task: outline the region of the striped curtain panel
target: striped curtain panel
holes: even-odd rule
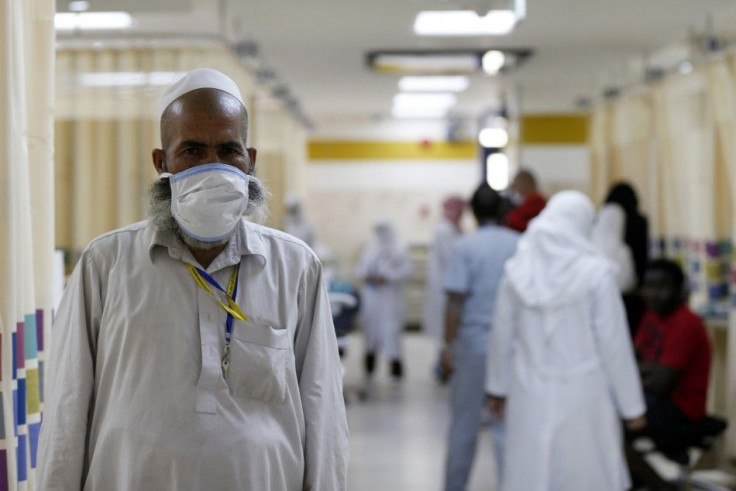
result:
[[[0,0],[0,156],[0,289],[0,491],[11,489],[35,489],[36,457],[43,405],[44,355],[51,322],[53,301],[52,272],[54,240],[53,142],[54,24],[55,0]]]

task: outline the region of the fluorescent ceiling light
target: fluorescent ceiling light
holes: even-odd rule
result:
[[[480,131],[478,139],[481,145],[486,148],[504,148],[508,143],[509,138],[506,130],[502,128],[485,128]]]
[[[470,53],[465,54],[410,55],[381,54],[377,56],[373,63],[375,70],[386,73],[392,73],[397,72],[404,73],[427,74],[466,73],[476,73],[478,65],[477,55]]]
[[[133,23],[132,16],[126,12],[82,12],[78,13],[59,13],[55,14],[55,26],[57,30],[64,30],[87,29],[92,30],[115,29],[123,29],[130,28]]]
[[[414,26],[414,32],[418,35],[457,36],[504,35],[512,31],[517,21],[516,12],[509,10],[492,10],[482,17],[472,10],[460,10],[458,11],[422,11],[417,15]]]
[[[406,92],[461,92],[467,89],[469,84],[467,76],[427,76],[423,77],[415,76],[405,76],[400,79],[399,84],[399,90]]]
[[[420,108],[406,108],[394,107],[392,110],[393,117],[398,118],[404,118],[408,119],[412,118],[417,119],[437,119],[444,118],[447,114],[450,108],[428,108],[424,109]]]
[[[421,94],[423,93],[400,93],[394,96],[392,115],[397,118],[442,118],[446,116],[450,108],[456,103],[456,96],[451,93]]]
[[[503,52],[495,50],[492,50],[485,53],[482,58],[482,66],[484,72],[490,75],[496,75],[501,69],[505,65],[506,58]]]
[[[494,153],[489,155],[486,161],[487,179],[488,184],[496,191],[503,191],[509,186],[509,162],[507,156],[502,153]]]
[[[79,75],[79,84],[86,87],[129,87],[152,86],[167,86],[172,84],[182,78],[186,72],[93,72],[91,73],[84,73]]]
[[[394,96],[393,104],[394,108],[411,109],[435,109],[437,108],[448,109],[456,103],[456,96],[451,93],[422,94],[414,93],[400,93]]]

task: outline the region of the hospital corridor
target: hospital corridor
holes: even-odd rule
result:
[[[212,0],[0,0],[0,374],[0,491],[736,491],[736,3],[732,0]]]

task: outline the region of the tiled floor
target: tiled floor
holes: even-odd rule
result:
[[[449,422],[449,388],[438,385],[432,378],[430,369],[435,353],[432,341],[419,334],[407,334],[404,339],[406,374],[405,380],[399,385],[394,384],[389,378],[386,361],[380,364],[367,399],[361,401],[357,394],[365,387],[362,369],[362,340],[358,335],[351,336],[344,364],[346,368],[345,385],[348,395],[348,416],[351,434],[351,447],[349,485],[350,491],[433,491],[442,489],[447,430]],[[496,489],[492,446],[489,431],[483,430],[480,440],[469,491],[492,491]]]
[[[348,417],[351,435],[351,449],[349,475],[349,490],[355,491],[442,491],[444,461],[446,449],[446,437],[449,421],[449,387],[438,385],[433,379],[430,368],[434,360],[435,352],[434,344],[422,334],[407,334],[404,338],[405,359],[407,373],[404,381],[397,385],[389,378],[387,362],[380,363],[367,399],[361,400],[359,394],[365,387],[362,365],[362,340],[360,335],[352,335],[349,341],[347,356],[342,360],[346,370],[345,385],[348,397]],[[489,432],[486,428],[481,435],[470,485],[468,491],[496,491],[492,444]],[[719,472],[710,476],[709,480],[728,486],[730,473]]]

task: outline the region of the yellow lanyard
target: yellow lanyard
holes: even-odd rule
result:
[[[223,290],[217,282],[208,274],[191,265],[186,265],[195,281],[198,285],[216,299],[220,305],[229,315],[238,320],[247,322],[248,318],[232,297],[236,289],[239,267],[235,268],[229,281],[227,291]],[[212,289],[210,285],[214,286],[227,295],[228,304],[225,304]]]

